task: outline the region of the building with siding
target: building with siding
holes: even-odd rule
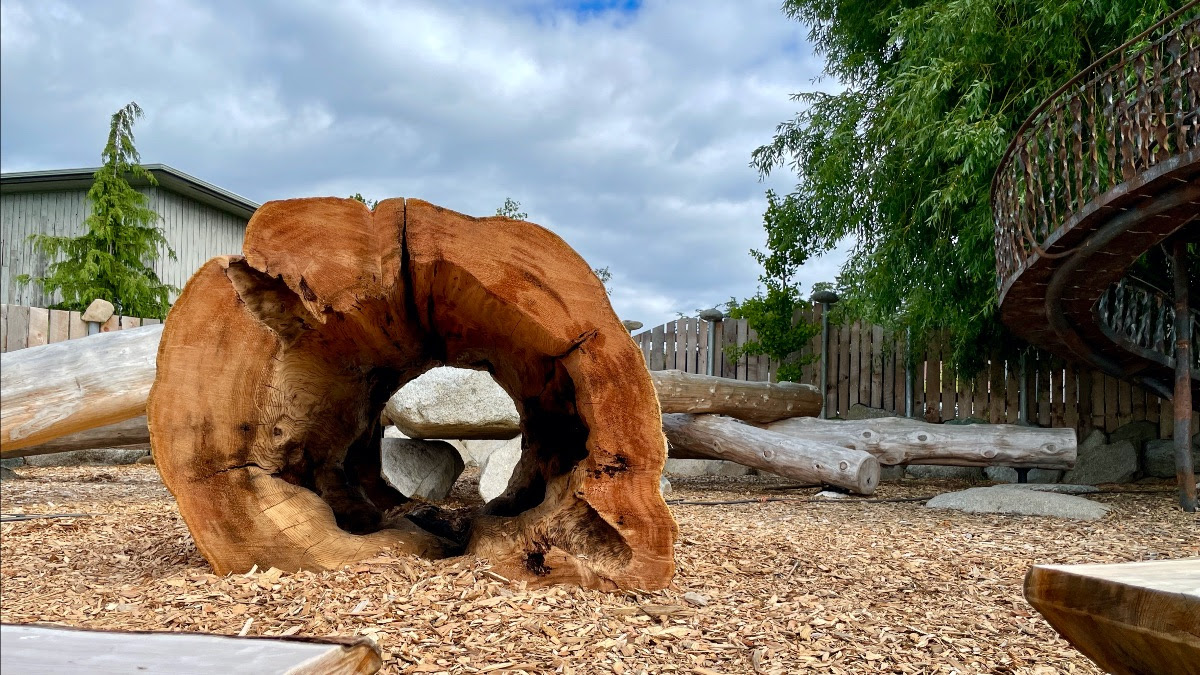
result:
[[[86,197],[96,169],[71,169],[0,174],[0,303],[47,307],[58,298],[46,298],[35,282],[23,286],[15,279],[22,274],[43,275],[49,261],[36,251],[29,239],[30,234],[77,235],[84,233],[83,222],[91,210]],[[259,204],[165,165],[143,165],[157,180],[157,186],[134,182],[134,187],[149,197],[149,206],[161,216],[160,224],[178,259],[172,260],[164,255],[155,263],[155,270],[164,282],[181,288],[200,265],[214,256],[240,253],[247,223]]]

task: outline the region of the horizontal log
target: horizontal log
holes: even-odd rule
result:
[[[112,424],[66,435],[38,445],[30,446],[12,451],[4,457],[23,457],[81,450],[123,447],[137,445],[148,445],[150,441],[149,429],[144,415]]]
[[[879,483],[880,463],[870,454],[832,444],[799,439],[744,423],[729,417],[713,415],[664,414],[663,429],[669,444],[669,457],[684,459],[715,459],[728,460],[807,483],[823,483],[840,487],[865,495],[872,494]]]
[[[651,371],[651,378],[656,389],[661,409],[665,413],[681,413],[726,415],[750,422],[765,423],[797,416],[816,416],[822,407],[822,396],[815,386],[788,382],[778,383],[745,381],[687,373],[677,370]]]
[[[20,449],[40,444],[69,434],[110,424],[145,414],[147,398],[155,376],[156,352],[163,328],[161,324],[106,333],[6,353],[0,379],[0,397],[4,398],[0,412],[0,457],[15,457]]]
[[[1021,468],[1071,469],[1076,462],[1077,446],[1075,430],[1067,428],[1043,428],[996,424],[976,424],[968,425],[934,424],[906,418],[890,417],[865,420],[833,420],[810,418],[794,418],[765,425],[767,429],[793,438],[851,448],[873,454],[883,465],[926,464],[961,466],[1005,466]]]

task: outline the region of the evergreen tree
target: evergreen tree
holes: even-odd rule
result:
[[[87,232],[77,237],[57,236],[35,234],[30,237],[38,251],[55,261],[48,265],[45,276],[33,277],[24,274],[18,279],[23,283],[36,282],[46,294],[61,293],[62,300],[55,308],[82,311],[97,297],[112,302],[118,314],[149,318],[164,318],[169,308],[170,294],[179,290],[161,281],[152,267],[163,249],[173,261],[176,257],[166,240],[164,230],[158,225],[159,215],[149,207],[149,198],[129,185],[129,178],[142,179],[155,186],[156,179],[139,164],[140,156],[134,145],[133,123],[143,115],[140,107],[133,101],[112,115],[108,140],[102,154],[103,165],[94,175],[94,182],[87,194],[92,213],[83,221]]]

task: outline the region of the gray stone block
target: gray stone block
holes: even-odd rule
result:
[[[977,481],[984,479],[984,472],[982,467],[972,467],[929,465],[908,465],[907,475],[913,478],[948,479],[959,479]]]
[[[42,467],[57,466],[119,465],[133,464],[148,454],[148,450],[144,445],[125,448],[113,448],[81,450],[25,457],[26,465]]]
[[[447,442],[389,438],[383,438],[381,444],[381,473],[385,482],[406,496],[438,501],[446,498],[465,466],[457,450]]]
[[[953,425],[963,425],[984,424],[988,424],[987,420],[973,417],[969,417],[961,419],[951,419],[944,422],[944,424]]]
[[[906,467],[902,465],[882,465],[880,473],[880,482],[889,481],[887,482],[902,480],[905,476]]]
[[[485,502],[489,502],[504,493],[507,488],[514,470],[522,455],[521,437],[507,441],[488,455],[482,468],[479,483],[479,491]]]
[[[1038,484],[1032,483],[1020,484],[1012,483],[995,486],[996,487],[1014,489],[1020,489],[1045,492],[1053,492],[1065,494],[1087,494],[1100,492],[1095,486],[1087,485],[1061,484]]]
[[[402,387],[388,402],[384,413],[398,429],[410,438],[447,439],[510,439],[520,433],[520,419],[512,399],[488,372],[446,367],[432,369]]]
[[[1153,440],[1146,444],[1144,468],[1147,476],[1157,478],[1174,478],[1176,474],[1174,439]],[[1200,474],[1200,444],[1193,438],[1192,447],[1192,454],[1193,470]]]
[[[732,477],[752,475],[755,469],[732,462],[720,460],[696,459],[667,459],[664,470],[665,474],[677,476],[721,476]]]
[[[1017,470],[1010,467],[1003,467],[993,466],[984,468],[985,477],[989,480],[1000,483],[1017,483]],[[1060,470],[1050,470],[1033,468],[1029,472],[1027,478],[1030,483],[1048,484],[1059,482],[1064,472]]]
[[[926,503],[926,507],[957,510],[970,513],[983,513],[1048,516],[1080,520],[1095,520],[1100,518],[1109,510],[1108,506],[1080,497],[1050,492],[1014,489],[1010,487],[985,487],[938,495]]]
[[[20,467],[25,465],[25,461],[23,457],[16,457],[14,458],[0,459],[0,466],[10,469]]]
[[[847,420],[858,420],[873,419],[897,416],[896,413],[889,412],[881,409],[872,408],[861,404],[852,404],[843,418]]]
[[[1093,485],[1105,483],[1124,483],[1131,482],[1137,478],[1138,468],[1138,454],[1133,444],[1127,440],[1114,443],[1080,447],[1075,467],[1064,474],[1061,480],[1065,483]]]
[[[1139,453],[1143,451],[1146,444],[1150,441],[1158,439],[1158,425],[1147,421],[1143,420],[1128,423],[1120,427],[1110,434],[1108,443],[1113,444],[1122,441],[1129,441]]]

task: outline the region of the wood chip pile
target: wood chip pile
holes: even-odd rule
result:
[[[863,503],[858,498],[819,503],[806,501],[815,490],[773,491],[780,481],[766,478],[675,479],[671,501],[727,500],[787,496],[790,500],[718,506],[671,505],[681,529],[675,586],[662,592],[609,594],[566,587],[528,590],[490,571],[486,563],[465,559],[431,562],[409,557],[379,557],[336,572],[283,574],[276,570],[221,577],[210,574],[152,466],[22,469],[27,478],[3,483],[2,513],[88,513],[91,517],[27,520],[0,525],[0,618],[5,622],[46,622],[97,628],[180,630],[259,635],[369,635],[381,645],[387,673],[786,673],[1099,673],[1095,666],[1061,639],[1021,597],[1023,573],[1034,563],[1112,562],[1200,555],[1199,519],[1174,507],[1174,494],[1160,486],[1139,487],[1137,492],[1095,496],[1114,508],[1102,521],[1084,523],[1046,518],[985,516],[927,509],[919,502]],[[915,497],[967,487],[953,482],[911,482],[882,485],[875,498]],[[468,476],[455,490],[460,504],[472,493]]]

